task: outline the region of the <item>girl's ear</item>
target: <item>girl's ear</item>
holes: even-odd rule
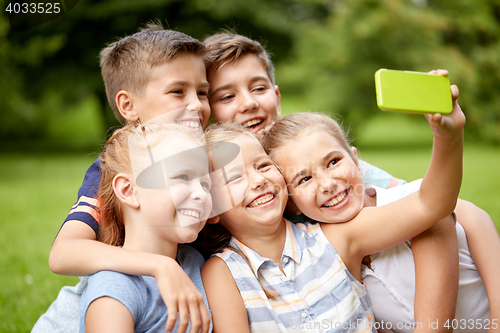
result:
[[[280,93],[279,88],[276,84],[274,87],[275,95],[276,93],[277,104],[277,108],[276,113],[277,111],[277,117],[276,121],[278,121],[281,117],[281,97]]]
[[[140,207],[140,205],[135,188],[135,184],[128,175],[121,173],[114,177],[112,185],[113,185],[113,189],[118,199],[124,204],[136,209]]]
[[[133,123],[140,119],[136,112],[133,101],[133,97],[131,93],[125,90],[122,90],[117,93],[116,98],[116,104],[120,113],[128,122]]]
[[[218,216],[214,216],[207,219],[206,223],[209,224],[216,224],[220,221],[220,217]]]
[[[351,147],[351,150],[354,156],[354,159],[353,159],[356,165],[359,166],[358,156],[357,149],[355,147]]]

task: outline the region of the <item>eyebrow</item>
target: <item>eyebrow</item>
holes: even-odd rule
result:
[[[254,162],[259,162],[264,159],[268,158],[270,157],[266,154],[260,154],[262,155],[258,155],[254,158]]]
[[[236,85],[233,83],[228,83],[230,84],[223,85],[216,89],[211,93],[212,95],[222,90],[233,88]],[[253,83],[261,80],[270,81],[269,78],[268,78],[264,76],[256,76],[251,78],[250,83]]]
[[[296,178],[297,178],[307,173],[307,169],[303,169],[301,170],[297,173],[295,174],[290,183],[291,184],[293,184]]]
[[[168,87],[179,85],[182,86],[188,86],[190,83],[187,81],[182,80],[179,80],[171,82],[168,85]],[[209,87],[210,85],[208,81],[204,81],[199,85],[202,87]]]
[[[342,152],[338,150],[334,150],[325,155],[326,156],[322,159],[323,163],[325,163],[329,161],[332,157],[342,153]],[[302,169],[297,173],[295,174],[290,183],[292,183],[296,180],[295,179],[307,173],[307,169]]]
[[[211,94],[212,95],[222,90],[224,90],[234,87],[234,84],[232,83],[231,83],[221,86],[213,91]]]
[[[342,154],[343,155],[341,151],[337,150],[335,150],[330,152],[323,158],[323,162],[325,163],[329,161],[332,157],[338,155],[338,154]]]

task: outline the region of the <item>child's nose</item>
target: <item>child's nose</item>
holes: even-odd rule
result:
[[[188,111],[193,111],[198,112],[198,113],[202,111],[204,107],[203,103],[201,102],[197,94],[191,98],[190,99],[188,102],[189,103],[186,108],[187,108]]]
[[[326,172],[323,172],[319,178],[319,188],[321,192],[333,192],[335,188],[336,183],[335,179]]]
[[[242,94],[242,99],[240,108],[240,112],[243,113],[259,108],[259,104],[249,92]]]
[[[261,175],[257,174],[255,175],[253,175],[250,183],[250,187],[253,191],[254,190],[265,187],[267,184],[267,179]]]
[[[192,182],[192,186],[191,199],[198,201],[205,202],[210,195],[209,191],[198,181],[196,182]]]

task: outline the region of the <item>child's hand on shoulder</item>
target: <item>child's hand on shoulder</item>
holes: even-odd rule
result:
[[[463,135],[463,129],[466,122],[466,118],[457,101],[459,94],[459,88],[455,85],[451,85],[451,89],[453,108],[452,113],[445,115],[437,113],[433,114],[425,114],[431,128],[436,138],[448,139],[454,139]],[[448,76],[448,70],[437,69],[429,72],[430,74],[434,74]]]

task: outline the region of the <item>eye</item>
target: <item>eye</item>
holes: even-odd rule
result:
[[[187,182],[189,178],[188,177],[187,175],[183,174],[184,175],[180,175],[176,177],[174,177],[174,179]]]
[[[328,164],[328,167],[331,167],[338,163],[341,159],[342,158],[335,157],[337,158],[333,158]]]
[[[265,86],[258,86],[254,88],[253,87],[252,91],[257,92],[263,92],[267,90],[267,87]]]
[[[306,176],[304,177],[303,178],[299,180],[298,185],[304,184],[305,183],[311,179],[313,178],[310,176]]]
[[[207,182],[201,182],[201,185],[206,192],[209,192],[211,188],[211,185]]]
[[[225,101],[229,101],[234,98],[234,95],[230,94],[226,94],[228,95],[225,95],[218,100],[223,102]]]
[[[271,164],[269,163],[264,163],[258,166],[258,170],[263,171],[267,171],[267,168],[268,170],[271,166]]]
[[[172,94],[181,95],[183,94],[183,90],[181,89],[173,89],[169,92]]]
[[[242,176],[241,175],[237,175],[232,177],[228,180],[227,184],[234,182],[236,182],[238,180],[242,178]]]
[[[199,91],[198,94],[200,96],[206,97],[208,96],[208,92],[206,91]]]

